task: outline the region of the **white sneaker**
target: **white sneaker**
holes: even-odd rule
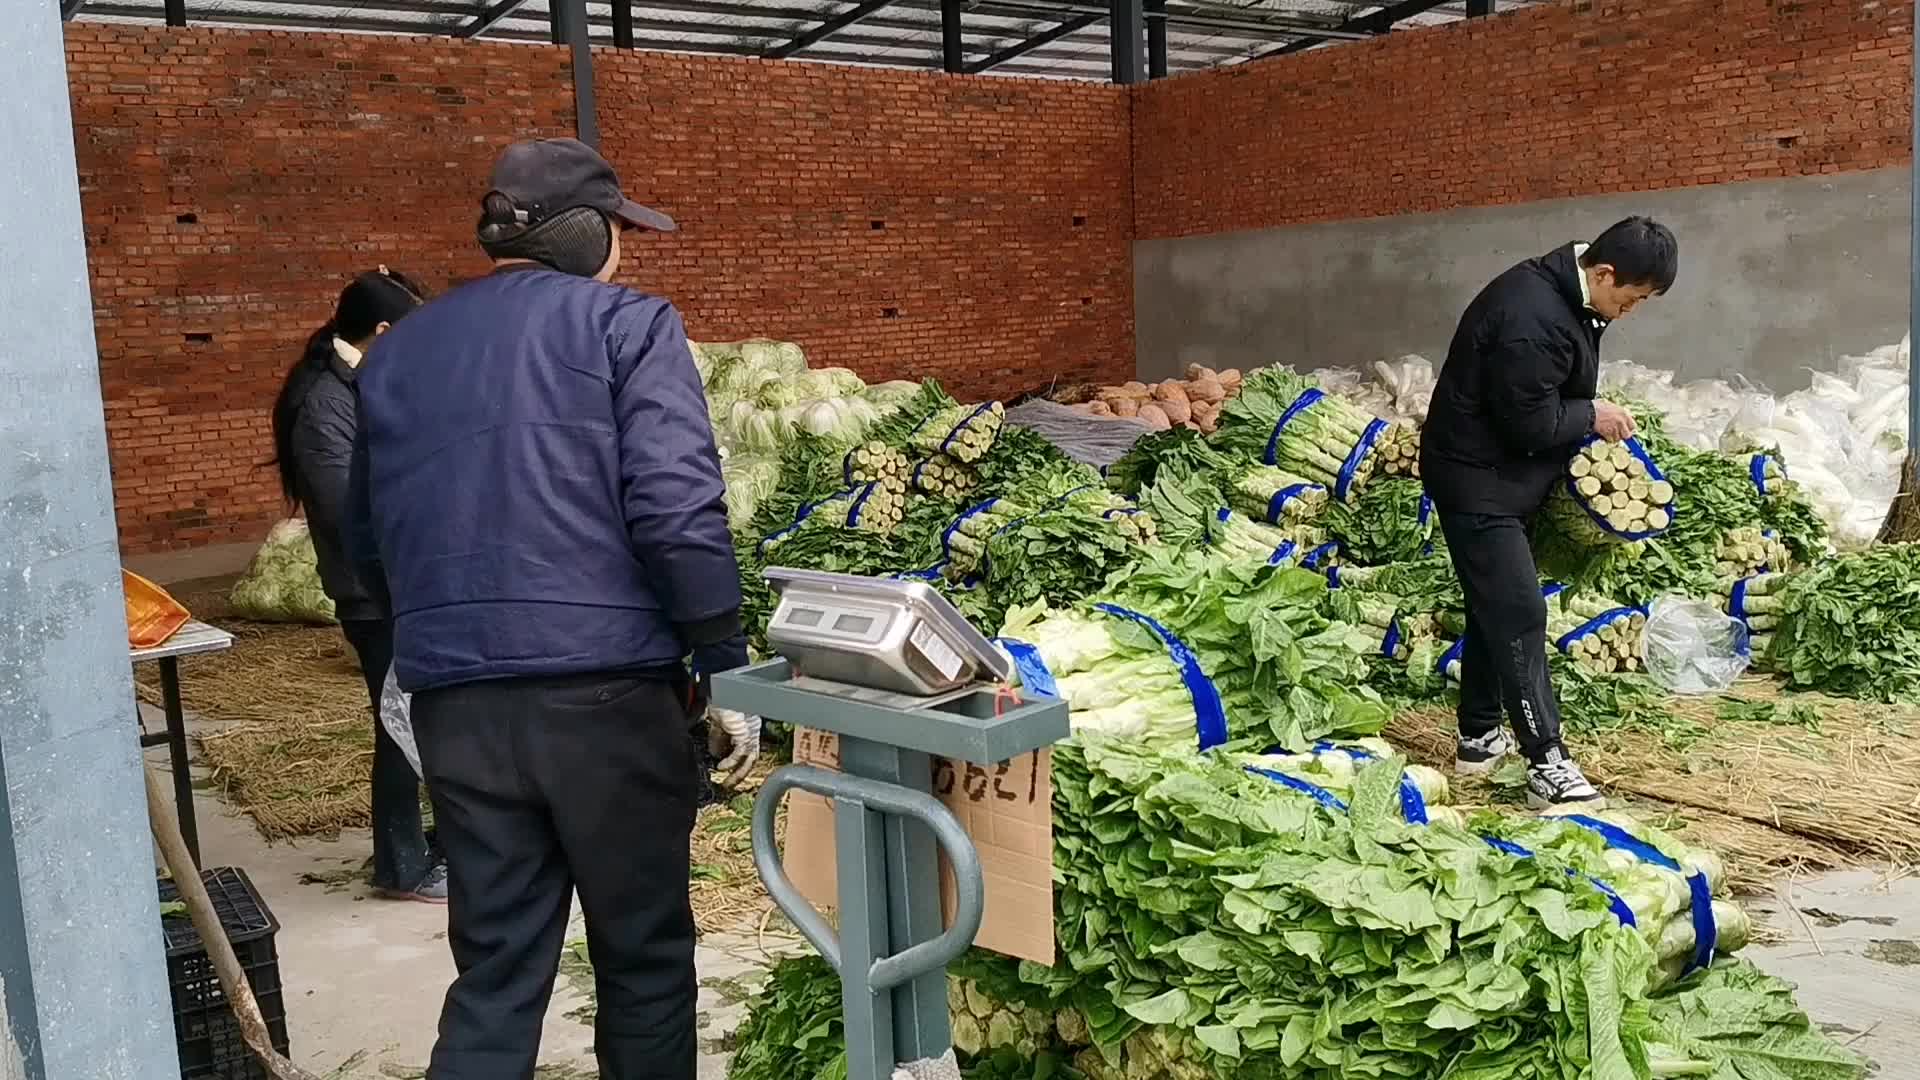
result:
[[[1587,779],[1580,768],[1571,760],[1562,759],[1542,764],[1536,764],[1529,767],[1527,799],[1530,808],[1541,811],[1570,806],[1582,810],[1596,810],[1605,808],[1605,799]]]
[[[1485,735],[1471,738],[1462,736],[1457,742],[1455,774],[1465,776],[1485,775],[1493,773],[1505,758],[1517,750],[1517,743],[1506,727],[1498,727]]]

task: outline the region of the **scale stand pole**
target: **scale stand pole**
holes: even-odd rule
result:
[[[877,818],[881,836],[879,851],[885,893],[868,893],[860,899],[863,906],[884,894],[884,909],[864,916],[888,953],[900,953],[917,943],[937,937],[943,929],[937,843],[928,828],[906,817],[886,816],[847,805],[836,805],[836,837],[856,826],[840,822],[857,814],[864,819],[859,829],[871,829]],[[944,970],[934,970],[918,976],[890,991],[891,1037],[884,1048],[893,1054],[889,1061],[913,1061],[942,1056],[952,1043]],[[928,754],[859,738],[844,737],[839,741],[843,773],[894,785],[931,796],[931,760]],[[863,858],[842,842],[837,848],[843,882],[850,858]],[[843,932],[855,909],[843,906]]]
[[[976,847],[956,817],[926,790],[806,765],[788,765],[768,776],[756,800],[751,832],[756,867],[774,902],[841,976],[849,1080],[889,1080],[897,1063],[943,1056],[951,1046],[945,998],[945,966],[972,945],[984,915],[984,882]],[[834,805],[841,932],[839,936],[785,874],[774,838],[775,813],[786,792],[797,788],[827,797]],[[933,875],[901,876],[900,902],[913,920],[894,926],[887,854],[888,828],[908,819],[927,827],[903,832],[903,852],[912,849],[916,833],[929,833],[952,867],[957,885],[954,924],[941,933],[937,862],[916,856],[908,866],[933,868]],[[930,918],[935,934],[897,949],[892,942],[910,940],[906,929]],[[932,885],[930,896],[924,901],[915,881]],[[916,753],[868,743],[902,755]]]

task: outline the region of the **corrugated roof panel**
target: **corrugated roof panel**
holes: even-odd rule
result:
[[[632,0],[637,39],[648,45],[695,52],[754,53],[793,39],[854,6],[852,0]],[[1240,63],[1294,39],[1278,28],[1259,29],[1261,21],[1286,20],[1330,28],[1382,8],[1361,0],[1171,0],[1176,12],[1191,20],[1168,22],[1168,67],[1183,70]],[[491,5],[491,0],[189,0],[189,20],[204,24],[359,32],[448,33],[470,23]],[[900,0],[803,51],[795,59],[920,68],[937,66],[941,45],[939,0]],[[1046,0],[970,0],[962,26],[969,60],[978,60],[1103,6],[1105,0],[1059,0],[1058,17],[1033,5]],[[1109,64],[1107,27],[1101,20],[992,69],[995,74],[1104,79]],[[550,0],[530,0],[498,21],[485,36],[514,40],[540,40],[548,33]],[[119,23],[161,21],[164,0],[89,0],[78,18]],[[1450,22],[1464,16],[1464,0],[1449,0],[1434,10],[1399,21],[1397,28],[1413,28]],[[587,0],[590,29],[596,42],[610,43],[613,0]],[[1205,19],[1222,20],[1222,25],[1196,24]],[[1509,1],[1501,9],[1532,5]]]

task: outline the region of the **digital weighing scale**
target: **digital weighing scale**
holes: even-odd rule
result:
[[[959,821],[931,792],[932,756],[989,766],[1052,744],[1069,734],[1067,703],[1049,697],[1008,702],[1003,689],[1014,677],[1012,662],[925,583],[770,567],[765,576],[780,596],[767,635],[779,658],[714,677],[713,705],[839,736],[841,771],[791,764],[769,775],[756,800],[751,831],[756,867],[775,903],[841,976],[849,1080],[887,1080],[901,1072],[920,1080],[959,1076],[951,1046],[945,967],[971,945],[984,915],[984,885],[977,851]],[[793,788],[826,796],[834,805],[839,934],[800,894],[783,869],[774,834],[775,813],[783,796]],[[944,851],[957,882],[954,926],[943,931],[938,866]]]

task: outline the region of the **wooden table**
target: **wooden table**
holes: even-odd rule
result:
[[[181,700],[178,661],[183,656],[223,651],[231,647],[234,638],[227,632],[198,621],[190,621],[166,641],[155,647],[130,650],[130,661],[135,664],[153,662],[159,665],[166,727],[163,732],[146,735],[142,724],[141,748],[168,746],[177,810],[184,839],[195,864],[200,863],[190,761]]]

